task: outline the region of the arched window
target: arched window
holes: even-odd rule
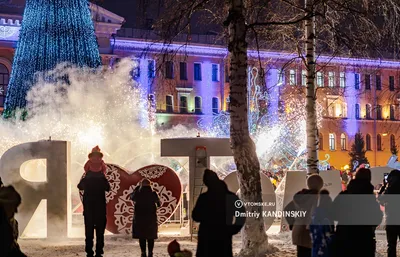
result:
[[[392,105],[390,107],[390,120],[395,120],[395,107],[396,106]]]
[[[372,147],[371,149],[371,137],[368,133],[366,136],[366,149],[367,151],[371,151]]]
[[[6,66],[5,65],[0,63],[0,107],[4,107],[4,102],[6,94],[6,89],[8,85],[9,79],[9,72]]]
[[[371,105],[370,104],[366,104],[366,119],[371,119]]]
[[[382,151],[382,139],[380,133],[379,135],[378,133],[376,142],[377,144],[377,151]]]
[[[180,113],[188,113],[188,105],[187,96],[185,95],[180,95],[179,101]]]
[[[345,134],[343,132],[341,135],[341,150],[343,151],[347,150],[347,139]]]
[[[200,96],[196,96],[195,99],[195,113],[197,114],[201,114],[202,112],[202,100]]]
[[[148,97],[148,101],[149,101],[148,103],[150,108],[155,111],[156,107],[156,103],[154,94],[149,94]]]
[[[355,106],[355,117],[356,119],[360,119],[360,106],[361,105],[357,104]]]
[[[218,114],[219,112],[219,99],[217,97],[213,97],[212,100],[212,113],[214,114]]]
[[[393,151],[396,147],[396,143],[395,136],[392,134],[390,137],[390,148],[392,152],[393,152]]]
[[[333,151],[336,149],[335,142],[336,144],[335,139],[335,135],[332,133],[330,133],[329,136],[329,150]]]
[[[323,136],[321,132],[319,135],[319,150],[323,150],[324,148]]]
[[[381,105],[377,105],[376,108],[376,117],[378,120],[382,120],[382,107]]]
[[[171,95],[167,95],[166,98],[166,112],[169,113],[173,113],[173,96]]]
[[[341,111],[341,117],[346,118],[347,116],[347,103],[343,102],[341,105],[342,110]]]

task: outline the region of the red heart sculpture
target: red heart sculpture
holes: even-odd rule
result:
[[[130,199],[130,195],[141,180],[145,178],[149,179],[152,183],[153,190],[157,192],[160,198],[161,206],[157,211],[158,219],[158,224],[160,225],[167,221],[174,213],[181,199],[182,191],[182,187],[179,178],[171,168],[161,165],[152,165],[146,166],[130,174],[125,169],[113,164],[107,164],[107,170],[106,175],[112,189],[107,194],[107,224],[106,229],[115,234],[131,234],[134,208],[133,203]]]

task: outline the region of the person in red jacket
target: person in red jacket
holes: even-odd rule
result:
[[[103,158],[103,154],[100,149],[99,146],[97,146],[93,148],[91,153],[89,153],[88,157],[89,159],[84,166],[85,174],[85,175],[89,173],[87,172],[93,172],[95,173],[99,172],[104,174],[105,176],[107,167],[102,158]]]

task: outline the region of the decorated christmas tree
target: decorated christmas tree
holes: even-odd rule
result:
[[[365,144],[363,136],[360,132],[359,132],[355,134],[355,138],[354,142],[351,147],[351,149],[349,153],[350,158],[350,162],[349,165],[352,171],[356,168],[358,168],[353,165],[356,163],[359,165],[364,164],[369,164],[368,160],[366,156]]]
[[[44,1],[32,0],[27,0],[23,18],[22,25],[13,64],[11,76],[5,102],[5,110],[3,114],[6,117],[12,116],[14,112],[18,109],[24,110],[26,106],[26,97],[28,92],[35,82],[35,74],[51,70],[55,68],[57,64],[67,62],[82,67],[96,68],[101,65],[101,61],[94,29],[89,8],[89,4],[87,0],[48,0]]]

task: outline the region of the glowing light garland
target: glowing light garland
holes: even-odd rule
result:
[[[267,92],[263,92],[260,85],[256,84],[259,77],[257,68],[249,68],[248,93],[249,126],[253,139],[256,144],[257,152],[262,168],[270,170],[279,169],[298,169],[302,170],[306,168],[306,162],[305,158],[306,148],[306,115],[305,102],[303,96],[292,96],[287,99],[284,105],[279,107],[278,113],[270,113],[266,111],[270,97]],[[224,137],[229,137],[229,113],[222,112],[213,118],[211,124],[207,123],[206,119],[202,119],[198,121],[198,125],[204,132],[207,136]],[[318,103],[317,107],[318,127],[320,128],[322,124],[322,107]],[[329,165],[328,161],[330,157],[326,155],[325,160],[320,162],[320,170],[326,170]],[[232,160],[221,163],[220,171],[230,167],[232,170]],[[277,116],[277,122],[271,123],[272,116]],[[265,104],[264,108],[260,103]]]
[[[87,0],[51,0],[47,1],[27,0],[21,29],[13,64],[12,71],[5,102],[5,109],[4,116],[9,116],[18,108],[22,109],[26,107],[26,96],[36,79],[35,74],[38,72],[48,71],[54,69],[56,65],[63,62],[68,62],[83,67],[98,68],[101,64],[101,60],[93,25]]]

